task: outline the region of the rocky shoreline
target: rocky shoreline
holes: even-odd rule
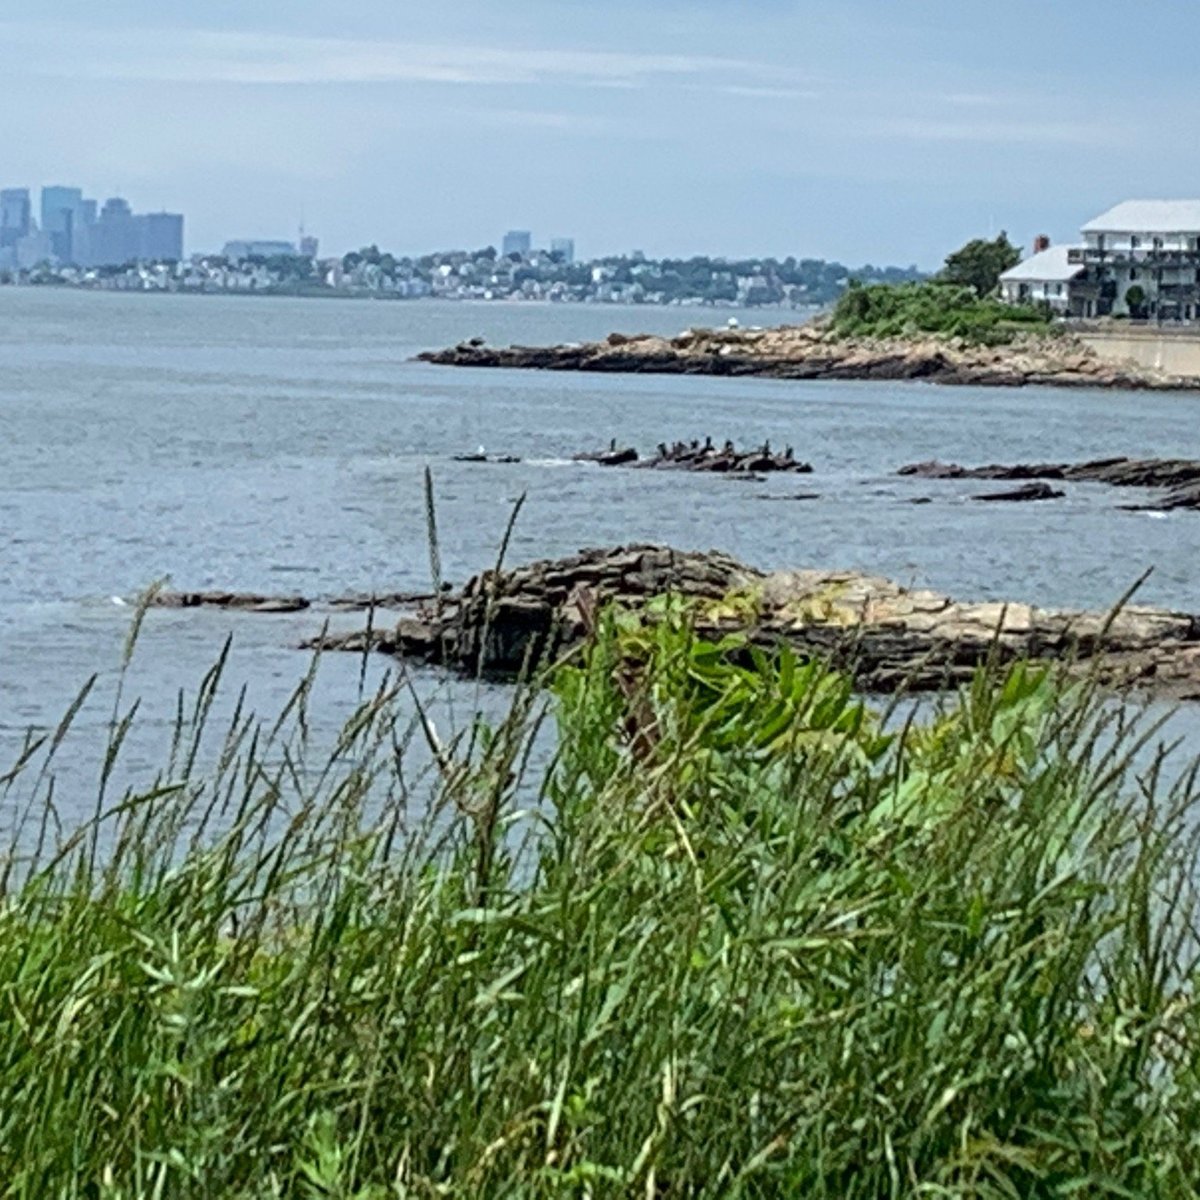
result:
[[[1200,508],[1200,461],[1181,459],[1138,459],[1121,456],[1076,463],[994,464],[970,467],[935,460],[907,465],[898,470],[897,475],[931,480],[1027,481],[1025,489],[1040,489],[1040,495],[1030,491],[1020,498],[1044,499],[1064,495],[1044,481],[1099,483],[1122,488],[1164,489],[1163,494],[1146,502],[1118,506],[1127,511],[1168,511]],[[979,499],[1014,498],[1015,493],[975,497]]]
[[[584,551],[573,556],[480,575],[437,601],[424,602],[394,623],[309,640],[305,648],[387,653],[414,664],[442,666],[467,675],[512,680],[584,643],[597,607],[611,601],[640,612],[655,598],[670,594],[686,599],[698,633],[711,638],[737,632],[761,647],[789,644],[804,655],[820,656],[851,674],[862,689],[878,692],[939,690],[962,683],[984,662],[1027,659],[1064,662],[1117,688],[1136,688],[1174,699],[1200,699],[1200,616],[1129,604],[1115,614],[1041,608],[1024,603],[962,602],[928,589],[911,589],[885,579],[848,571],[799,570],[764,573],[717,552],[681,552],[663,546],[633,545]]]
[[[1180,390],[1200,387],[1200,380],[1181,379],[1101,358],[1091,348],[1066,333],[1021,336],[1009,345],[988,347],[953,338],[927,336],[899,339],[856,339],[837,336],[819,321],[807,325],[765,329],[690,329],[673,338],[612,333],[604,341],[536,347],[492,347],[478,339],[418,355],[420,361],[451,366],[605,372],[751,376],[803,380],[921,380],[934,383],[1008,387],[1034,385],[1103,388]]]

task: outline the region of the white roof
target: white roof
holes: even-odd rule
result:
[[[1068,251],[1076,247],[1057,245],[1030,256],[1000,276],[1001,280],[1008,281],[1039,282],[1047,281],[1052,282],[1072,280],[1084,270],[1083,264],[1068,262]]]
[[[1200,231],[1200,199],[1186,200],[1130,200],[1117,205],[1084,225],[1081,231],[1099,233],[1142,232],[1179,233]]]

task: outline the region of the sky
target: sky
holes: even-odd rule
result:
[[[22,7],[0,3],[0,186],[79,185],[98,199],[125,194],[136,209],[183,211],[188,251],[211,250],[236,237],[295,237],[301,221],[329,253],[373,243],[401,254],[498,244],[506,228],[532,229],[536,245],[573,235],[582,257],[640,249],[650,255],[776,255],[932,267],[968,237],[1006,232],[1023,245],[1039,233],[1069,241],[1081,223],[1124,198],[1200,195],[1194,60],[1200,25],[1197,0],[1003,0],[338,0],[213,0],[186,5],[147,0],[48,0]]]

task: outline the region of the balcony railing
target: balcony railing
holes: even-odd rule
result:
[[[1116,264],[1143,265],[1149,267],[1200,266],[1200,250],[1175,248],[1101,248],[1088,246],[1068,249],[1068,263],[1075,265],[1097,265],[1107,263]]]

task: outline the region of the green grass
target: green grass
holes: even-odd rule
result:
[[[99,820],[63,844],[35,806],[24,839],[42,849],[7,872],[0,914],[0,1194],[37,1197],[992,1197],[1193,1196],[1200,1173],[1200,1082],[1195,1001],[1195,804],[1190,778],[1165,786],[1146,729],[1082,685],[1027,666],[987,674],[933,710],[877,712],[822,666],[698,642],[677,619],[651,629],[609,613],[589,654],[556,673],[550,693],[516,690],[508,717],[446,741],[402,716],[416,701],[402,679],[362,703],[333,752],[317,762],[306,736],[306,686],[274,727],[238,715],[212,755],[199,741],[219,672],[181,720],[176,754],[156,789],[107,800]],[[419,749],[438,763],[430,815],[417,814],[402,770]],[[557,726],[553,758],[532,753],[544,704]],[[8,782],[15,796],[39,758]]]
[[[1042,305],[1009,305],[994,297],[979,297],[972,288],[935,281],[895,285],[852,285],[839,299],[830,317],[832,331],[846,337],[905,338],[926,335],[960,338],[971,343],[994,345],[1010,343],[1021,333],[1048,333],[1052,328],[1050,310]]]

